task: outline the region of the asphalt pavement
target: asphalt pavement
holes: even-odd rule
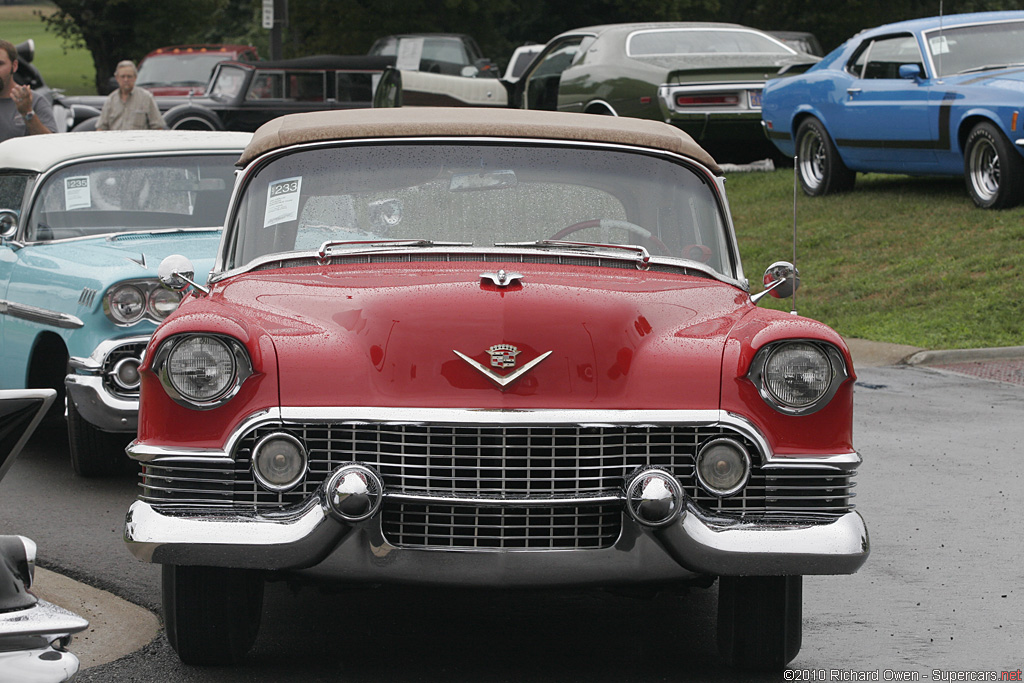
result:
[[[41,598],[70,610],[89,620],[90,628],[76,636],[69,649],[79,657],[83,670],[119,659],[144,647],[160,634],[161,627],[158,615],[107,592],[53,572],[38,567],[33,591]],[[1024,385],[1024,346],[983,349],[935,351],[908,346],[849,339],[848,344],[854,359],[855,368],[880,367],[903,365],[924,367],[937,372],[967,375],[987,380]]]

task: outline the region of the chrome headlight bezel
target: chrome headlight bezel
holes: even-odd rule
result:
[[[157,375],[167,395],[178,404],[191,409],[200,410],[208,410],[216,408],[230,401],[238,392],[245,380],[253,374],[253,367],[247,351],[239,341],[230,336],[213,333],[193,333],[189,332],[173,336],[162,342],[155,353],[152,368]],[[208,398],[199,398],[187,395],[174,380],[170,366],[174,354],[184,343],[200,339],[207,339],[223,346],[231,359],[231,369],[223,388]]]
[[[783,414],[800,416],[813,414],[829,404],[845,380],[849,378],[849,370],[842,353],[833,345],[824,341],[808,339],[788,339],[767,344],[756,353],[747,376],[750,381],[754,384],[763,400],[774,409]],[[794,346],[806,346],[818,354],[828,377],[828,382],[818,396],[808,401],[799,403],[786,400],[771,388],[767,375],[770,373],[769,364],[778,357],[780,351]]]
[[[151,279],[138,279],[121,281],[107,288],[102,299],[102,305],[104,313],[111,322],[119,327],[130,327],[147,320],[158,324],[168,317],[176,308],[169,310],[165,314],[161,314],[159,309],[166,306],[171,297],[176,297],[179,304],[182,298],[182,294],[167,290],[156,278]],[[126,316],[117,312],[117,308],[112,302],[115,296],[122,292],[130,292],[136,290],[142,298],[140,312],[136,315]]]

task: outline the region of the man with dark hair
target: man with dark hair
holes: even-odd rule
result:
[[[120,61],[115,70],[115,76],[119,88],[110,94],[104,104],[96,126],[96,130],[165,129],[166,125],[153,96],[145,89],[135,87],[137,72],[134,62],[128,60]]]
[[[15,83],[14,76],[19,64],[17,50],[13,44],[5,40],[0,40],[0,141],[15,137],[56,132],[56,125],[51,104],[44,98],[35,96],[30,87]]]

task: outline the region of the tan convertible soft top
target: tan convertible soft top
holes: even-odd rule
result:
[[[537,138],[626,144],[674,152],[697,160],[717,174],[722,173],[713,158],[686,133],[665,123],[633,118],[512,109],[476,108],[409,107],[403,108],[356,109],[288,115],[275,119],[259,127],[237,163],[244,165],[263,153],[289,145],[320,141],[365,138],[455,136],[489,136],[515,138]]]

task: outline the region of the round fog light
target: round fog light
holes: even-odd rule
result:
[[[326,493],[329,510],[336,516],[346,522],[355,522],[367,519],[375,515],[382,502],[384,487],[379,475],[369,467],[353,463],[338,468],[326,484]]]
[[[639,471],[626,485],[626,496],[627,508],[631,516],[642,525],[656,527],[668,524],[677,518],[683,510],[685,502],[685,495],[679,483],[671,473],[656,468]]]
[[[307,467],[307,454],[301,442],[294,436],[284,433],[275,433],[262,438],[257,444],[253,452],[252,461],[254,476],[260,484],[271,491],[280,492],[288,491],[298,485],[305,475]]]
[[[751,464],[750,457],[746,449],[739,443],[731,439],[722,438],[714,440],[703,446],[697,456],[696,467],[697,478],[702,487],[712,494],[719,497],[728,497],[740,491],[745,485],[749,476]]]
[[[115,384],[122,389],[130,391],[138,390],[140,385],[140,375],[139,371],[140,361],[138,358],[130,357],[126,357],[117,362],[114,366],[112,371],[111,376]]]

